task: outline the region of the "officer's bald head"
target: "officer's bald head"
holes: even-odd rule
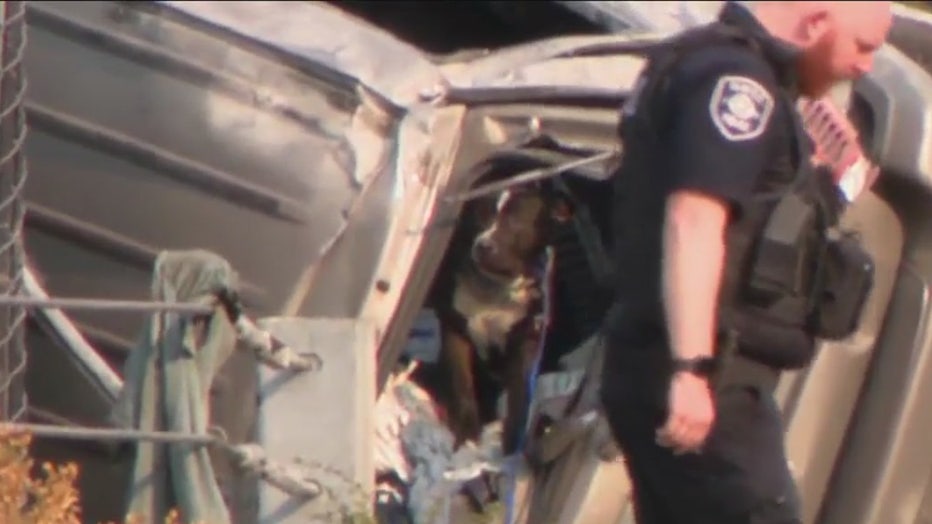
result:
[[[801,50],[799,63],[800,87],[805,95],[815,97],[820,96],[838,82],[857,78],[870,70],[875,52],[883,43],[892,24],[891,2],[868,1],[864,2],[812,1],[787,2],[764,1],[760,2],[744,2],[752,11],[760,22],[772,35],[793,45]]]

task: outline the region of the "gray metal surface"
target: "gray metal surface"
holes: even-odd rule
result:
[[[261,3],[252,36],[155,3],[87,2],[33,2],[28,7],[30,39],[25,66],[31,82],[26,106],[31,132],[27,146],[32,177],[27,189],[26,244],[37,287],[54,296],[91,296],[122,300],[146,300],[155,256],[162,249],[206,248],[226,257],[240,273],[247,310],[255,315],[275,315],[288,308],[292,314],[355,316],[372,285],[374,268],[384,242],[396,182],[397,114],[382,94],[361,88],[353,77],[327,67],[337,62],[352,69],[367,57],[375,68],[382,53],[401,60],[400,49],[351,20],[329,28],[357,28],[354,55],[346,47],[333,49],[336,61],[313,51],[314,33],[301,24],[291,26],[308,37],[287,50],[274,43],[280,32],[268,29],[271,4]],[[141,316],[89,311],[47,312],[30,324],[29,345],[34,361],[25,378],[37,407],[94,427],[103,425],[119,381],[107,367],[117,371],[143,325]],[[82,469],[80,484],[85,517],[91,521],[119,519],[126,457],[99,446],[39,440],[36,448],[38,460],[78,460]],[[211,392],[212,412],[236,444],[250,439],[255,425],[248,402],[255,398],[254,358],[237,354],[220,371]],[[217,470],[228,493],[243,492],[230,465],[220,464]],[[296,11],[295,3],[281,3],[276,21],[288,25],[297,19],[279,16]],[[318,278],[297,297],[296,284],[309,272]],[[319,7],[311,3],[306,15],[313,22]],[[389,89],[390,80],[372,81]],[[89,354],[95,348],[105,362]]]
[[[349,249],[353,278],[343,278],[344,291],[323,301],[297,304],[301,313],[354,314],[371,277],[371,264],[384,236],[384,220],[373,220],[369,213],[386,213],[393,181],[394,129],[391,119],[381,134],[381,147],[372,147],[372,139],[362,145],[384,154],[375,161],[356,154],[356,138],[369,124],[355,115],[364,105],[354,81],[308,58],[295,57],[291,52],[198,20],[149,3],[46,2],[29,5],[31,40],[25,64],[32,79],[27,107],[33,132],[27,147],[34,177],[28,188],[27,247],[37,274],[52,296],[104,296],[116,299],[144,299],[153,257],[160,249],[208,248],[225,256],[243,276],[246,304],[266,314],[276,313],[291,299],[295,283],[311,264],[324,263],[321,251],[346,231],[362,242],[337,244],[329,258],[346,259],[340,252]],[[88,311],[71,315],[77,325],[117,363],[141,324]],[[355,166],[369,166],[371,176],[361,177]],[[269,21],[257,16],[256,28]]]
[[[885,320],[899,270],[905,237],[905,230],[894,210],[875,194],[865,194],[846,213],[842,221],[844,226],[859,233],[875,264],[874,284],[857,332],[843,341],[822,344],[814,361],[804,372],[785,374],[783,386],[792,385],[780,396],[786,427],[786,447],[803,500],[805,522],[815,522],[846,439],[846,431],[857,412],[859,396],[867,377],[875,351],[884,351],[877,344]]]
[[[321,357],[323,364],[319,371],[297,374],[273,371],[263,367],[260,371],[258,441],[267,452],[270,460],[285,464],[300,460],[309,474],[328,488],[323,496],[307,500],[293,498],[272,487],[260,486],[258,511],[260,524],[295,524],[340,522],[340,510],[349,513],[365,511],[373,489],[374,415],[372,408],[375,397],[375,334],[371,325],[356,319],[315,319],[278,317],[260,321],[261,326],[298,351],[312,351]]]
[[[836,483],[828,494],[819,524],[912,524],[916,519],[932,466],[932,457],[926,452],[932,423],[927,401],[932,395],[929,385],[932,372],[928,339],[928,310],[929,276],[927,269],[920,273],[912,266],[899,277],[880,350],[884,351],[874,363],[863,401],[850,429],[846,449],[834,477]]]
[[[890,305],[865,384],[861,392],[857,411],[848,428],[845,445],[832,477],[832,484],[819,519],[820,524],[912,524],[921,522],[920,515],[928,513],[932,500],[926,497],[932,472],[932,458],[927,451],[929,437],[932,433],[932,416],[928,409],[932,371],[929,296],[932,289],[932,193],[928,186],[927,150],[930,142],[927,93],[919,93],[920,87],[928,80],[920,68],[910,64],[902,68],[914,78],[895,79],[901,72],[891,71],[888,90],[884,97],[890,103],[877,105],[879,120],[887,119],[888,139],[898,142],[888,146],[896,151],[897,169],[909,169],[913,176],[893,177],[882,176],[878,193],[893,206],[905,229],[905,246]]]
[[[870,104],[874,126],[871,145],[880,163],[895,176],[917,177],[923,186],[932,189],[932,143],[918,139],[924,136],[932,121],[932,79],[922,68],[893,46],[887,45],[878,52],[874,67],[867,77],[855,84],[855,92]]]
[[[275,2],[255,1],[233,2],[198,1],[165,1],[160,3],[201,19],[206,23],[236,32],[265,45],[274,47],[299,59],[320,64],[332,70],[351,77],[381,93],[399,107],[411,106],[418,98],[419,92],[440,82],[441,78],[436,68],[420,52],[386,33],[375,29],[358,19],[323,2]]]

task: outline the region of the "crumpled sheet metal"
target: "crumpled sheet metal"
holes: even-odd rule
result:
[[[160,3],[280,50],[296,57],[328,67],[373,88],[399,107],[407,107],[417,102],[421,89],[440,83],[441,77],[437,68],[420,52],[383,31],[361,23],[352,16],[322,2],[247,1],[237,2],[191,1],[164,1]]]
[[[409,368],[392,376],[376,404],[376,472],[394,471],[408,486],[408,509],[414,524],[449,524],[450,499],[467,482],[487,471],[500,471],[503,459],[500,446],[502,428],[498,423],[487,426],[477,445],[468,443],[453,453],[454,437],[438,417],[436,405],[429,394],[409,379],[414,367],[413,363]]]

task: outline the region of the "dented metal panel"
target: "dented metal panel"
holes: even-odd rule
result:
[[[26,246],[38,283],[52,296],[146,299],[154,258],[161,249],[207,248],[227,258],[240,274],[246,306],[255,315],[357,316],[373,285],[375,269],[394,213],[399,164],[398,127],[407,90],[392,88],[416,77],[411,71],[399,75],[396,60],[414,68],[418,55],[384,33],[316,4],[219,2],[203,7],[219,18],[216,24],[197,15],[198,6],[185,3],[187,11],[152,2],[41,2],[28,5],[29,39],[25,63],[29,85],[27,109],[31,132],[27,147],[31,179],[27,192]],[[80,361],[61,359],[60,337],[47,337],[32,329],[29,349],[40,355],[26,375],[38,408],[97,426],[105,424],[109,398],[87,392]],[[41,456],[80,458],[84,513],[92,521],[120,519],[120,483],[95,484],[94,478],[119,478],[125,461],[77,446],[40,441]],[[212,391],[216,420],[236,443],[251,439],[254,426],[247,408],[257,394],[251,359],[233,359],[222,369]],[[116,372],[143,324],[141,315],[69,311],[75,326]],[[342,47],[326,47],[322,31],[306,30],[324,19],[316,13],[329,10],[332,31],[346,30]],[[339,66],[367,74],[370,87]],[[49,369],[66,379],[49,389]],[[415,155],[427,140],[405,146]],[[295,29],[290,33],[273,29],[274,22]],[[334,53],[331,58],[314,50],[316,45]],[[225,486],[237,484],[226,476],[219,481]],[[224,7],[235,12],[222,18]]]
[[[804,372],[785,374],[779,399],[784,411],[787,453],[803,499],[805,522],[814,522],[830,483],[835,464],[841,455],[847,429],[857,410],[859,393],[864,385],[891,298],[900,265],[905,235],[903,226],[891,207],[875,194],[865,194],[848,210],[842,220],[844,226],[861,234],[866,248],[873,258],[875,265],[874,285],[857,332],[843,342],[823,343],[815,360]]]
[[[319,64],[362,83],[382,94],[399,107],[411,105],[419,98],[419,92],[439,82],[441,78],[433,65],[416,49],[348,14],[322,2],[281,2],[255,1],[233,2],[198,1],[165,1],[160,3],[198,18],[209,24],[239,33],[258,43],[275,48],[300,60]]]

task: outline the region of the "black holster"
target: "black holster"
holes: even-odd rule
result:
[[[745,281],[739,285],[734,302],[722,304],[720,310],[721,327],[738,333],[737,345],[741,354],[767,365],[785,369],[799,368],[808,364],[813,357],[816,345],[810,326],[815,285],[819,280],[819,262],[825,249],[820,235],[818,209],[811,201],[796,193],[788,192],[777,201],[761,225],[761,232],[753,244]]]
[[[837,234],[827,242],[821,274],[821,283],[812,321],[814,331],[818,337],[833,340],[844,339],[856,331],[860,322],[867,299],[873,286],[875,268],[872,258],[863,247],[858,237],[853,234]]]

